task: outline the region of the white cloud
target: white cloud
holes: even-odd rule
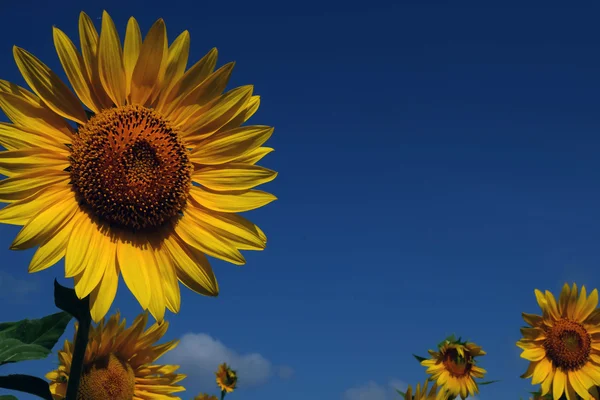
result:
[[[386,387],[373,381],[368,382],[367,384],[346,390],[343,395],[343,400],[399,400],[400,398],[396,390],[404,391],[407,387],[406,383],[398,379],[391,379]]]
[[[408,388],[408,384],[405,382],[401,380],[397,379],[391,379],[389,383],[389,387],[397,394],[396,390],[399,390],[404,392]]]
[[[278,367],[278,376],[282,379],[286,380],[291,379],[294,373],[294,371],[291,367],[287,366],[282,366]]]
[[[365,385],[349,389],[345,392],[343,396],[344,400],[388,400],[388,393],[384,387],[372,381]]]
[[[26,280],[17,278],[9,273],[0,270],[0,298],[7,300],[13,303],[27,302],[31,298],[31,294],[39,290],[39,284],[37,280],[30,279]]]
[[[289,379],[293,374],[293,368],[286,366],[273,366],[271,362],[258,353],[240,354],[207,334],[201,333],[197,334],[189,333],[182,337],[178,346],[164,356],[166,362],[181,365],[181,372],[186,374],[194,381],[204,386],[215,385],[215,372],[220,364],[224,362],[231,366],[238,374],[240,387],[258,386],[265,383],[275,374],[284,379]]]

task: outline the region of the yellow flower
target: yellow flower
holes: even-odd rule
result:
[[[479,392],[477,383],[473,378],[483,378],[486,371],[475,364],[475,357],[481,356],[486,354],[480,347],[471,342],[450,341],[446,340],[439,348],[439,352],[429,350],[432,359],[422,360],[421,365],[428,367],[426,372],[431,375],[431,380],[436,382],[440,388],[450,396],[460,396],[463,400],[468,396],[473,396]]]
[[[595,393],[594,385],[600,385],[600,310],[596,308],[598,304],[598,292],[595,288],[588,298],[583,285],[579,294],[575,283],[571,288],[565,283],[557,303],[552,293],[535,290],[537,301],[542,311],[542,316],[523,313],[523,317],[529,326],[521,329],[523,338],[516,343],[523,350],[521,357],[530,361],[528,369],[521,377],[525,378],[532,377],[532,385],[541,384],[542,396],[549,393],[557,400],[564,394],[570,399],[575,399],[577,395],[586,400],[592,398],[588,391]]]
[[[231,369],[226,363],[222,363],[219,367],[216,373],[216,381],[221,390],[227,392],[233,392],[236,387],[238,378],[236,372]]]
[[[156,323],[144,331],[149,316],[145,312],[137,317],[129,328],[125,329],[125,320],[120,321],[120,315],[117,311],[105,324],[104,318],[96,327],[91,326],[89,340],[86,350],[78,394],[78,398],[89,400],[131,400],[132,398],[152,400],[167,399],[180,399],[171,393],[185,391],[184,387],[175,384],[185,378],[185,375],[174,373],[180,366],[170,365],[154,365],[153,362],[165,353],[176,347],[177,340],[153,346],[167,331],[168,323],[164,322],[160,325]],[[46,376],[51,382],[50,389],[55,399],[65,399],[74,346],[72,342],[66,340],[62,350],[58,351],[59,365],[57,370],[49,372]]]
[[[193,399],[195,400],[219,400],[217,396],[205,394],[206,393],[202,393],[200,394]]]
[[[421,389],[420,384],[417,384],[413,395],[413,389],[409,385],[406,391],[404,396],[404,400],[448,400],[448,393],[442,390],[438,391],[437,383],[434,383],[429,392],[427,392],[429,383],[431,382],[427,378]]]
[[[255,164],[273,149],[262,146],[273,133],[272,127],[243,125],[259,108],[259,97],[252,94],[253,86],[238,87],[223,94],[234,64],[229,63],[214,71],[218,52],[214,49],[186,71],[190,41],[189,32],[185,31],[168,46],[165,24],[161,18],[155,22],[143,41],[137,21],[132,17],[128,23],[123,47],[111,17],[104,11],[100,35],[87,14],[81,13],[79,21],[81,54],[62,30],[53,28],[54,44],[74,93],[42,62],[25,50],[15,47],[14,56],[18,67],[33,92],[0,79],[0,107],[13,123],[0,123],[0,144],[8,150],[0,152],[0,173],[9,177],[0,182],[0,202],[11,203],[0,211],[0,222],[23,226],[10,248],[20,250],[39,246],[30,263],[30,273],[46,269],[65,257],[65,277],[74,277],[76,294],[81,298],[90,295],[91,315],[96,323],[106,314],[114,299],[120,275],[144,309],[148,309],[158,321],[164,318],[165,308],[178,313],[180,306],[179,281],[192,290],[203,295],[217,296],[218,285],[206,255],[240,265],[246,262],[239,250],[263,250],[266,245],[266,236],[258,227],[237,214],[264,206],[275,199],[273,195],[253,188],[274,179],[277,173]]]

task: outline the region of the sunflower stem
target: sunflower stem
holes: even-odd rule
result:
[[[73,357],[70,371],[66,395],[66,400],[76,400],[79,386],[80,379],[83,368],[84,357],[87,347],[91,322],[91,317],[80,320],[74,345]]]
[[[69,289],[62,286],[55,280],[55,289],[54,293],[56,306],[69,313],[75,317],[78,321],[78,327],[74,345],[74,349],[69,376],[65,400],[76,400],[79,386],[80,379],[83,368],[83,362],[87,347],[91,322],[91,315],[89,309],[89,298],[79,299],[73,289]]]
[[[219,400],[223,400],[225,398],[226,392],[227,391],[223,390],[221,392],[221,399]]]

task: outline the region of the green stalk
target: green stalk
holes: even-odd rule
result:
[[[79,323],[75,340],[73,355],[65,400],[77,400],[80,378],[82,373],[84,357],[87,347],[91,322],[91,317],[89,309],[89,297],[80,300],[73,289],[69,289],[62,286],[55,280],[55,302],[56,306],[72,315],[77,319]]]
[[[66,400],[76,400],[79,387],[80,379],[83,368],[84,357],[87,347],[91,322],[91,317],[83,320],[79,320],[79,324],[74,345],[74,350],[69,377],[66,395]]]

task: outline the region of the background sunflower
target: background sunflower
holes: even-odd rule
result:
[[[84,360],[84,366],[77,397],[88,400],[120,400],[143,399],[151,400],[172,399],[179,399],[174,393],[185,391],[184,387],[177,384],[187,376],[175,372],[179,367],[175,365],[165,365],[155,364],[157,359],[177,346],[178,341],[170,341],[163,344],[156,344],[165,334],[169,326],[168,322],[156,323],[145,330],[148,318],[146,313],[139,315],[127,329],[118,312],[105,322],[104,318],[97,326],[91,328]],[[73,342],[66,340],[62,350],[58,352],[59,365],[57,369],[50,372],[45,376],[50,380],[50,389],[55,399],[64,399],[65,397],[73,353]]]

